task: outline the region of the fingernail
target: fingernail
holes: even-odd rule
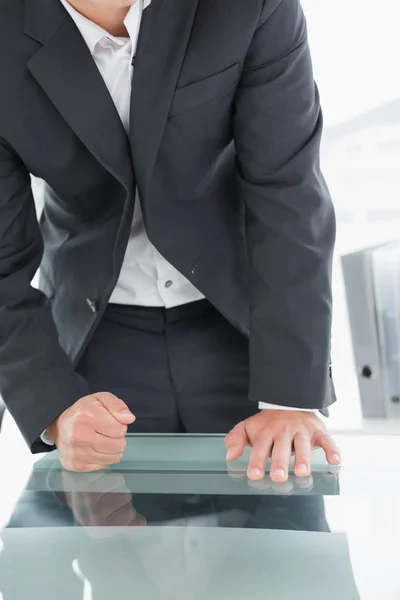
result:
[[[257,468],[253,468],[252,470],[251,468],[250,475],[252,477],[260,477],[262,473],[261,474],[261,470]]]
[[[308,472],[308,470],[307,465],[303,464],[300,464],[296,466],[296,473],[307,474]]]
[[[128,418],[130,418],[134,416],[131,411],[125,409],[120,412],[121,416]]]
[[[337,463],[340,463],[341,461],[341,459],[339,455],[338,454],[334,454],[331,456],[331,460]]]
[[[285,477],[285,473],[283,469],[277,469],[273,471],[273,475],[277,476],[277,477],[281,478]]]

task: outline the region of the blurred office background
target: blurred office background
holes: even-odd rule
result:
[[[339,402],[331,410],[331,426],[340,429],[364,427],[367,431],[374,427],[387,431],[400,431],[400,422],[388,419],[385,423],[362,422],[360,397],[352,345],[341,261],[343,255],[400,238],[400,78],[398,74],[398,59],[400,48],[398,29],[400,6],[397,0],[381,0],[378,4],[370,0],[303,0],[303,7],[307,16],[310,42],[316,79],[320,89],[325,119],[325,131],[321,157],[322,167],[333,197],[338,216],[338,237],[335,261],[334,283],[333,366]]]
[[[363,420],[356,365],[354,358],[341,261],[344,254],[400,238],[400,77],[398,69],[398,57],[400,53],[400,38],[397,33],[400,11],[399,0],[380,0],[379,4],[370,0],[303,0],[303,5],[308,21],[309,35],[315,74],[320,90],[325,119],[325,131],[321,157],[323,170],[332,193],[338,216],[338,240],[334,266],[334,319],[332,348],[333,372],[336,384],[338,401],[332,409],[329,424],[333,430],[355,430],[400,432],[400,420],[388,419],[379,422]],[[0,439],[0,445],[9,443],[11,437],[16,440],[16,430],[10,418],[6,416],[6,428]],[[34,181],[34,188],[38,206],[40,211],[40,182]]]

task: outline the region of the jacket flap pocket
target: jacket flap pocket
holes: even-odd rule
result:
[[[217,73],[206,78],[188,85],[175,91],[169,114],[169,116],[173,116],[177,114],[198,106],[215,98],[222,94],[233,86],[239,79],[240,68],[240,63],[235,63],[223,71]]]

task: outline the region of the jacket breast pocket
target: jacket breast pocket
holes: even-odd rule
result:
[[[176,89],[169,112],[169,117],[171,117],[201,105],[222,95],[231,88],[239,81],[240,75],[240,63],[235,63],[223,71],[217,73],[206,78],[183,87]]]

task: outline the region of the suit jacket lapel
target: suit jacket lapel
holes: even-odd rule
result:
[[[133,162],[138,186],[142,200],[146,200],[148,187],[170,107],[189,40],[199,0],[152,0],[151,4],[143,13],[132,85],[130,126],[130,138]]]
[[[83,39],[74,23],[58,0],[26,0],[25,32],[42,43],[42,48],[28,61],[28,68],[63,117],[83,143],[96,158],[129,192],[133,188],[133,172],[128,139],[112,99]]]

